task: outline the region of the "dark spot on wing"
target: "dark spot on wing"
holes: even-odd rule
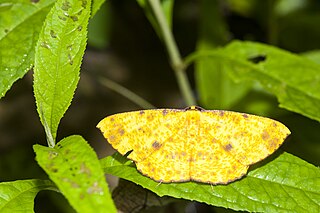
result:
[[[219,116],[224,116],[225,112],[221,110],[220,112],[219,110]]]
[[[142,131],[140,132],[145,133],[145,130],[143,128],[139,127],[138,130],[138,131]]]
[[[231,144],[228,144],[223,147],[225,151],[229,152],[229,150],[230,152],[233,147]]]
[[[119,129],[119,133],[121,136],[124,135],[125,131],[124,129]]]
[[[248,114],[243,113],[242,115],[244,118],[248,118],[249,117]]]
[[[192,157],[191,156],[188,160],[188,162],[194,162],[194,158]]]
[[[167,115],[168,114],[168,110],[166,109],[165,108],[162,112],[163,116]]]
[[[111,140],[109,141],[112,142],[116,139],[115,135],[110,135],[111,136],[107,139]]]
[[[152,146],[154,149],[158,149],[163,145],[159,142],[157,141],[154,141],[152,145]]]
[[[276,138],[271,138],[273,139],[269,140],[269,144],[271,149],[276,149],[279,145],[278,139]]]
[[[141,115],[146,113],[142,110],[139,112],[140,114]]]
[[[268,140],[270,137],[269,133],[267,132],[269,131],[264,130],[261,136],[264,141]]]

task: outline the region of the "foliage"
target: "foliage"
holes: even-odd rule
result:
[[[307,161],[318,164],[320,150],[318,129],[319,125],[320,86],[319,49],[320,45],[311,39],[320,37],[320,32],[315,24],[320,15],[306,12],[307,4],[303,1],[298,1],[292,6],[289,1],[266,1],[259,3],[255,1],[240,2],[233,0],[225,1],[222,6],[220,1],[203,0],[199,4],[199,35],[196,46],[187,57],[182,58],[179,48],[172,35],[176,28],[173,15],[176,11],[174,1],[162,0],[137,0],[136,4],[149,20],[158,38],[162,42],[168,53],[171,69],[175,73],[181,94],[186,104],[195,104],[196,98],[186,73],[194,63],[195,88],[199,104],[207,108],[231,109],[275,117],[288,125],[293,134],[284,148],[287,152],[280,151],[252,167],[246,177],[230,184],[212,186],[207,184],[194,182],[165,184],[156,182],[140,174],[132,162],[117,154],[103,158],[99,161],[97,155],[82,136],[72,135],[61,140],[57,139],[58,128],[62,118],[69,108],[79,81],[80,70],[87,43],[87,31],[90,18],[96,14],[104,1],[76,0],[18,0],[0,0],[0,97],[3,98],[17,80],[24,77],[33,68],[33,88],[37,111],[46,134],[48,146],[37,145],[33,146],[37,162],[50,178],[42,180],[41,174],[37,178],[4,182],[0,182],[0,212],[34,212],[34,200],[38,192],[45,190],[55,191],[64,196],[77,212],[117,212],[103,174],[110,174],[136,183],[160,196],[168,196],[178,199],[193,200],[211,205],[235,210],[265,212],[320,212],[320,169]],[[226,8],[239,16],[254,20],[267,31],[265,38],[259,39],[251,35],[237,35],[240,31],[235,30],[222,13],[220,8]],[[102,80],[105,84],[134,101],[148,107],[153,106],[124,88],[109,80]],[[309,33],[306,40],[300,30],[301,25]],[[299,156],[308,156],[308,152],[313,154],[305,161]],[[231,40],[232,35],[236,38],[255,41]],[[301,147],[305,150],[304,154],[297,154]],[[300,17],[299,22],[293,21],[292,17]],[[176,35],[178,43],[183,37]],[[9,160],[1,162],[15,163]],[[1,173],[7,172],[1,168]]]
[[[111,212],[115,212],[115,209],[111,200],[103,172],[99,166],[99,162],[96,154],[83,138],[80,136],[71,136],[62,140],[53,148],[38,145],[34,145],[34,150],[36,154],[36,158],[39,164],[46,172],[52,181],[54,181],[60,190],[67,198],[72,206],[79,212],[83,211],[86,212],[101,212],[106,211]]]
[[[214,186],[207,184],[190,182],[184,183],[172,183],[168,184],[164,183],[160,184],[140,174],[135,168],[133,164],[122,156],[117,154],[101,159],[101,163],[106,172],[125,179],[137,183],[161,196],[168,195],[173,197],[199,201],[212,205],[221,206],[238,210],[244,210],[252,212],[272,212],[285,211],[289,212],[296,211],[301,212],[306,211],[317,212],[320,206],[314,201],[319,199],[319,178],[320,172],[318,168],[302,160],[287,153],[282,153],[270,162],[262,162],[259,167],[252,170],[248,173],[247,177],[227,185],[218,185]]]

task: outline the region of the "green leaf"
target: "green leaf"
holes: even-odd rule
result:
[[[25,213],[33,212],[34,206],[34,199],[38,192],[42,190],[56,190],[55,185],[51,181],[47,180],[41,180],[34,179],[30,180],[21,180],[9,182],[4,182],[0,183],[0,212],[4,213],[9,212],[7,213],[18,212],[27,212]]]
[[[294,156],[287,153],[283,153],[268,163],[264,162],[261,167],[257,167],[249,172],[247,176],[238,181],[225,185],[218,185],[214,186],[207,184],[193,182],[164,184],[156,182],[149,178],[144,176],[137,171],[133,164],[120,154],[116,153],[115,155],[99,160],[106,173],[111,174],[136,183],[154,192],[160,196],[168,195],[176,198],[180,198],[202,202],[212,205],[238,210],[258,212],[318,212],[320,209],[320,169]]]
[[[247,93],[250,88],[250,84],[244,83],[235,83],[223,68],[223,62],[216,58],[211,57],[196,61],[195,68],[195,77],[199,94],[201,105],[208,109],[227,109],[229,108],[238,101]],[[201,14],[199,38],[197,42],[197,51],[211,50],[226,43],[229,36],[226,24],[222,18],[220,12],[220,6],[218,1],[204,0],[201,3]]]
[[[152,10],[148,2],[148,0],[137,0],[138,4],[143,8],[146,16],[156,32],[159,37],[161,38],[161,32],[157,21],[153,14]],[[172,25],[172,17],[174,2],[174,0],[162,0],[161,3],[162,9],[166,17],[168,25],[171,29]]]
[[[28,0],[15,1],[5,0],[0,0],[0,74],[0,98],[4,96],[9,89],[10,89],[14,82],[23,77],[31,68],[34,62],[34,58],[35,44],[38,39],[38,35],[41,29],[43,21],[54,1],[52,0],[42,0],[37,2]]]
[[[92,11],[91,18],[93,17],[100,8],[101,6],[106,0],[94,0],[92,4]]]
[[[208,57],[216,58],[223,62],[225,71],[231,75],[235,81],[254,81],[258,82],[268,91],[272,93],[277,97],[281,107],[296,112],[313,119],[320,121],[320,92],[320,66],[317,64],[305,58],[275,47],[259,43],[234,41],[224,48],[195,54],[186,60],[188,63],[192,60]]]
[[[42,123],[45,127],[50,146],[54,146],[58,125],[60,121],[70,104],[79,79],[79,72],[82,59],[86,45],[88,20],[90,16],[91,1],[87,0],[58,0],[47,16],[36,47],[34,74],[34,92],[36,100],[38,112]]]
[[[315,50],[311,51],[305,52],[301,54],[300,55],[305,57],[309,59],[310,60],[314,61],[315,63],[320,64],[320,50]]]
[[[197,86],[199,93],[200,102],[203,107],[207,109],[229,109],[245,96],[251,87],[251,84],[241,83],[237,83],[233,81],[230,77],[227,72],[222,69],[223,66],[219,60],[211,59],[205,59],[196,64],[196,76]]]
[[[37,145],[33,146],[36,153],[36,159],[39,164],[46,172],[52,181],[56,184],[63,194],[76,211],[81,212],[116,212],[113,202],[109,193],[108,187],[100,164],[95,152],[81,136],[71,136],[62,140],[53,148]]]

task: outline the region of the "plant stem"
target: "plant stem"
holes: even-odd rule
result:
[[[185,67],[179,51],[176,43],[173,37],[173,35],[169,27],[167,22],[159,0],[148,0],[149,3],[154,13],[156,19],[159,25],[160,31],[162,34],[163,39],[166,46],[171,63],[171,65],[175,73],[178,83],[179,87],[181,91],[185,101],[188,106],[195,105],[196,105],[196,102],[193,95],[192,94],[192,90],[189,83],[185,70]]]
[[[136,104],[141,107],[145,109],[152,109],[157,108],[139,96],[126,88],[106,78],[100,78],[99,80],[101,83],[102,84],[112,90],[122,95]]]

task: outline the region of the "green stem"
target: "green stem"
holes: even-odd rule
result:
[[[55,140],[54,140],[52,135],[51,130],[49,127],[48,123],[46,121],[46,117],[45,119],[43,108],[41,102],[39,106],[40,113],[40,117],[44,127],[46,135],[48,146],[52,148],[55,146]]]
[[[178,83],[180,89],[187,105],[191,106],[192,105],[196,105],[196,102],[192,94],[192,90],[189,83],[185,70],[186,69],[177,46],[167,22],[159,0],[148,0],[149,3],[153,11],[160,28],[160,31],[162,34],[163,39],[166,46],[171,63],[171,65],[175,73]]]
[[[99,80],[103,85],[116,92],[117,92],[130,100],[139,106],[145,109],[152,109],[157,108],[139,96],[126,88],[106,78],[100,78]]]

